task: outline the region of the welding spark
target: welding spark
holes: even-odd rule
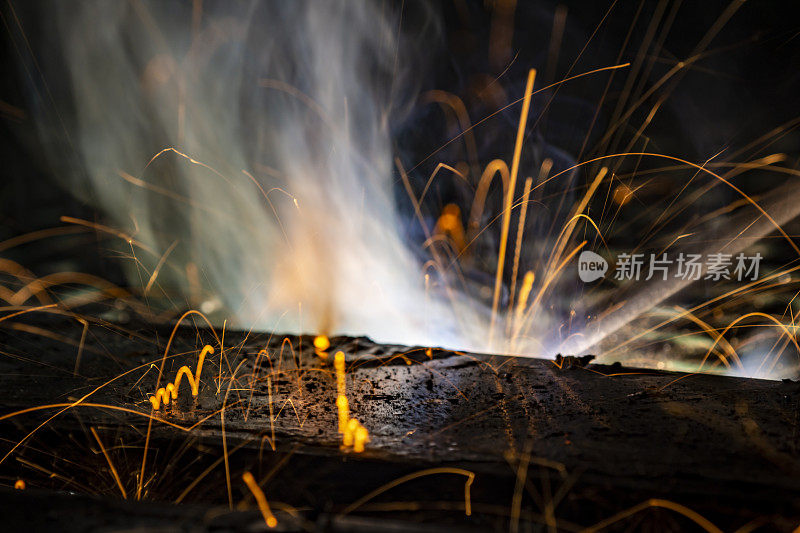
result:
[[[354,453],[360,453],[364,451],[365,444],[369,441],[369,434],[367,429],[356,419],[350,417],[349,406],[349,402],[346,396],[345,365],[345,354],[341,351],[337,351],[334,357],[334,366],[336,374],[337,384],[337,398],[336,402],[338,413],[338,430],[342,435],[342,443],[344,447],[353,447]]]
[[[276,527],[278,523],[269,506],[264,493],[257,483],[250,471],[243,473],[242,478],[252,493],[264,518],[266,525],[270,528]]]
[[[316,355],[324,359],[328,357],[327,351],[330,346],[330,341],[326,335],[319,335],[315,337],[313,342],[315,350]]]
[[[185,365],[180,368],[173,383],[166,384],[166,387],[159,388],[154,395],[148,398],[155,410],[159,410],[162,403],[165,405],[169,404],[171,399],[174,400],[178,398],[178,389],[183,376],[185,375],[190,385],[192,396],[197,396],[199,392],[200,377],[206,355],[214,353],[214,348],[206,344],[199,354],[196,372],[193,376],[189,367]]]

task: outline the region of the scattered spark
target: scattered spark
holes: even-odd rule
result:
[[[266,524],[270,528],[275,528],[278,524],[277,520],[271,511],[264,493],[256,481],[251,473],[248,471],[242,475],[242,478],[250,490],[256,500],[257,504]]]

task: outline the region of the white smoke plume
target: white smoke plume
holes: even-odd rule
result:
[[[57,94],[41,130],[48,136],[63,135],[79,158],[81,172],[61,171],[76,191],[92,201],[120,229],[151,250],[128,261],[129,283],[143,286],[159,257],[170,251],[157,284],[179,304],[198,306],[245,328],[334,333],[365,334],[384,341],[477,348],[483,333],[460,327],[454,313],[475,313],[470,305],[460,306],[426,289],[424,266],[403,241],[392,187],[398,178],[393,161],[392,128],[415,98],[425,35],[436,37],[434,18],[416,15],[413,32],[403,33],[399,11],[382,3],[321,1],[186,3],[96,1],[52,3],[46,17],[56,22],[43,58],[46,84],[69,86],[68,97]]]

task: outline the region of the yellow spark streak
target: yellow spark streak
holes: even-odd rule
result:
[[[413,167],[408,171],[410,172],[416,169],[442,150],[472,130],[511,107],[530,96],[526,93],[525,97],[516,100],[488,115],[454,137],[422,159]],[[602,72],[630,67],[630,62],[621,64],[604,67],[596,69],[572,76],[551,84],[542,88],[531,94],[538,94],[565,83],[583,77]]]
[[[516,307],[515,318],[515,323],[519,323],[527,306],[527,302],[535,280],[535,275],[532,271],[528,271],[525,275],[523,281],[520,291],[519,300]]]
[[[515,293],[519,268],[519,263],[522,245],[522,238],[524,231],[528,205],[532,183],[532,178],[528,177],[525,182],[520,214],[517,231],[517,236],[512,271],[511,286],[508,311],[510,315],[514,305]],[[510,320],[508,326],[510,329]]]
[[[346,396],[345,365],[345,354],[341,351],[337,351],[334,357],[334,366],[336,374],[337,384],[337,397],[336,402],[338,413],[338,432],[342,434],[342,445],[345,447],[353,447],[354,453],[360,453],[364,451],[366,443],[370,441],[368,430],[356,419],[350,417],[349,402]]]
[[[555,269],[552,273],[546,276],[540,289],[537,293],[532,304],[528,308],[523,321],[514,325],[518,328],[525,326],[525,331],[516,330],[512,336],[512,340],[517,339],[522,333],[526,333],[533,323],[532,318],[538,309],[541,299],[551,284],[558,276],[560,272],[569,262],[572,258],[582,247],[586,245],[587,241],[583,241],[571,251]]]
[[[65,223],[73,224],[90,228],[97,230],[95,231],[106,233],[115,236],[152,254],[157,256],[157,253],[151,248],[136,240],[131,236],[125,233],[110,227],[85,220],[67,216],[61,216],[60,220]]]
[[[98,434],[94,427],[91,427],[90,429],[98,444],[107,462],[115,480],[121,492],[123,499],[127,499],[127,494],[117,471],[100,439]]]
[[[337,385],[337,394],[341,396],[345,395],[345,389],[346,385],[345,378],[345,355],[341,350],[335,353],[334,368],[336,373]]]
[[[702,368],[710,356],[714,348],[720,343],[720,339],[724,339],[725,334],[740,322],[751,317],[761,317],[774,322],[777,327],[782,330],[783,334],[792,342],[800,354],[800,345],[796,339],[796,326],[792,326],[788,327],[779,320],[773,316],[765,313],[755,311],[740,316],[734,320],[723,329],[713,343],[709,348],[700,364],[700,370]]]
[[[175,240],[168,248],[160,258],[149,279],[147,284],[144,289],[143,295],[146,296],[153,285],[157,277],[167,258],[171,253],[177,245],[179,241]]]
[[[487,164],[478,183],[476,191],[474,195],[468,223],[469,241],[476,239],[486,199],[490,186],[494,180],[495,176],[499,177],[501,181],[503,195],[504,199],[507,195],[509,183],[509,172],[507,164],[502,159],[495,159]]]
[[[529,112],[533,86],[537,70],[531,69],[528,76],[512,162],[508,190],[506,191],[505,208],[503,213],[501,234],[495,283],[489,337],[489,347],[492,343],[503,275],[508,236],[510,224],[511,210],[513,203],[516,181],[520,163],[521,153],[527,119]]]
[[[194,376],[188,366],[184,365],[179,369],[174,383],[170,383],[156,391],[154,395],[148,398],[155,410],[159,410],[162,403],[168,405],[171,399],[173,400],[177,399],[179,386],[184,374],[190,384],[192,396],[197,396],[199,392],[200,377],[206,355],[214,353],[214,349],[211,345],[206,345],[199,354],[197,368]]]
[[[560,233],[553,251],[548,262],[548,270],[559,262],[576,226],[576,222],[584,213],[591,199],[604,179],[608,172],[608,167],[602,167],[591,184],[584,196],[574,209],[574,213]],[[599,227],[597,229],[599,234]]]
[[[418,478],[430,475],[441,474],[453,474],[465,476],[467,480],[464,487],[465,503],[465,515],[471,516],[471,502],[470,489],[475,477],[475,473],[471,471],[459,468],[447,467],[437,467],[419,471],[403,476],[384,485],[366,495],[350,505],[342,511],[341,516],[347,515],[379,495],[397,486]]]
[[[338,395],[337,399],[338,417],[338,431],[344,435],[348,434],[347,433],[347,429],[349,418],[349,403],[345,395]]]
[[[710,533],[722,533],[722,530],[707,519],[695,511],[685,506],[668,500],[656,499],[650,499],[630,508],[585,529],[583,533],[593,533],[605,529],[611,525],[635,514],[645,509],[652,508],[665,508],[681,514],[694,522],[703,529]]]
[[[266,525],[270,528],[276,527],[278,523],[269,506],[264,493],[258,485],[252,474],[248,471],[242,475],[242,478],[252,493],[264,518]]]

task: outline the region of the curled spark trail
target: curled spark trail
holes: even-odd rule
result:
[[[159,389],[149,399],[154,409],[159,410],[162,404],[167,405],[173,400],[177,399],[179,386],[184,375],[185,375],[191,388],[192,395],[197,396],[199,391],[200,377],[206,355],[214,353],[214,349],[211,345],[206,345],[199,354],[196,372],[193,376],[189,367],[185,365],[180,368],[174,381]]]

